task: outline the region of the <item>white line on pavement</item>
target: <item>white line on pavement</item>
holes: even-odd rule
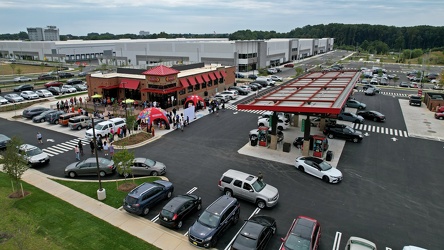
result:
[[[193,188],[189,190],[186,194],[190,194],[194,192],[196,189],[197,191],[197,187],[193,187]],[[159,218],[159,214],[158,214],[152,219],[151,220],[152,222],[156,222]]]
[[[243,228],[242,226],[232,239],[229,243],[225,248],[224,250],[226,250],[230,249],[231,246],[234,241],[242,229]],[[249,219],[256,214],[258,214],[259,213],[261,209],[260,208],[256,208],[253,212],[249,217],[248,219]]]
[[[340,232],[336,232],[336,233],[333,245],[332,250],[338,250],[340,246],[341,236],[342,238],[342,233]]]

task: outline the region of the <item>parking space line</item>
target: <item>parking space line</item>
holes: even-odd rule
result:
[[[340,232],[336,232],[334,241],[333,245],[332,250],[338,250],[340,246],[341,236],[342,238],[342,233]]]
[[[225,250],[229,250],[232,244],[242,229],[242,226],[239,230],[228,244],[224,249]],[[260,208],[256,208],[253,212],[249,217],[248,219],[249,219],[256,214],[258,214],[259,213],[261,209]]]

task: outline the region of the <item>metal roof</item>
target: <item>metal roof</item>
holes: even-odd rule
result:
[[[280,86],[268,93],[257,97],[249,103],[236,105],[239,110],[245,109],[250,110],[264,110],[280,112],[297,113],[330,114],[339,114],[348,98],[353,92],[354,87],[359,79],[361,72],[353,71],[339,71],[335,72],[317,72],[309,73],[299,78],[293,80]]]

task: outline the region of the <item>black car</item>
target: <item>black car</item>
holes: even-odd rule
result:
[[[55,80],[57,77],[53,75],[47,74],[43,74],[39,76],[38,79],[39,80]]]
[[[257,85],[253,84],[249,84],[246,86],[250,87],[251,90],[254,91],[258,90],[259,88]]]
[[[159,221],[161,225],[172,228],[181,228],[183,224],[184,219],[193,212],[201,210],[202,204],[202,200],[199,196],[191,194],[186,194],[184,195],[180,195],[170,200],[163,208],[159,215]]]
[[[74,77],[74,74],[67,72],[58,72],[58,76],[61,78],[69,78]]]
[[[356,142],[360,142],[363,139],[362,132],[354,130],[354,129],[349,126],[342,124],[330,124],[332,125],[327,125],[324,129],[323,133],[328,136],[328,138],[332,139],[336,137],[345,139],[350,140],[351,140],[356,143]]]
[[[79,79],[70,79],[65,83],[68,85],[84,84],[83,83],[83,81]]]
[[[235,74],[235,78],[244,78],[246,77],[242,74],[237,72]]]
[[[162,180],[157,180],[151,183],[144,183],[130,191],[124,200],[123,207],[127,212],[133,213],[144,216],[148,214],[151,208],[157,204],[162,200],[170,198],[174,190],[173,184],[170,182]]]
[[[60,95],[61,93],[61,91],[59,87],[48,87],[50,88],[46,89],[54,95]]]
[[[253,249],[265,249],[271,237],[275,234],[276,230],[276,222],[274,218],[268,216],[262,215],[255,215],[248,219],[245,223],[241,229],[239,234],[235,239],[230,249],[242,250]]]
[[[252,84],[256,84],[261,86],[262,87],[267,87],[268,85],[269,84],[265,81],[258,81],[256,82],[257,81],[250,83]]]
[[[37,115],[32,118],[32,121],[36,123],[41,123],[45,121],[46,114],[47,115],[58,111],[56,110],[50,109],[48,110],[47,110]]]
[[[26,118],[31,119],[35,116],[36,116],[44,112],[45,111],[49,110],[49,108],[41,107],[29,107],[31,108],[27,108],[22,112],[22,116]]]
[[[385,115],[381,114],[380,112],[374,111],[370,111],[366,110],[368,111],[359,111],[358,110],[357,115],[359,115],[366,119],[375,121],[382,122],[386,120]]]
[[[0,149],[4,149],[8,146],[7,145],[11,140],[10,138],[5,135],[1,134],[0,135]]]
[[[253,74],[249,74],[248,77],[250,79],[254,80],[258,78],[258,76]]]
[[[411,95],[410,97],[409,95],[409,105],[414,105],[421,106],[422,102],[422,97],[420,96],[415,95]]]
[[[32,90],[35,88],[32,85],[28,84],[23,84],[25,85],[20,85],[14,88],[13,91],[16,92],[20,92],[28,90]]]
[[[216,246],[218,240],[227,229],[238,222],[240,213],[240,205],[236,198],[223,195],[206,208],[193,225],[189,229],[188,238],[192,245],[208,248]]]
[[[239,95],[248,95],[248,91],[245,90],[239,87],[235,86],[231,86],[227,89],[229,90],[233,90],[237,91]]]

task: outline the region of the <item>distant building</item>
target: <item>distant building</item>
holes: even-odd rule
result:
[[[150,32],[148,31],[139,31],[139,35],[142,36],[146,36],[150,35]]]
[[[60,41],[59,30],[56,26],[48,26],[45,28],[39,28],[41,27],[33,28],[27,28],[29,39],[32,41]]]

